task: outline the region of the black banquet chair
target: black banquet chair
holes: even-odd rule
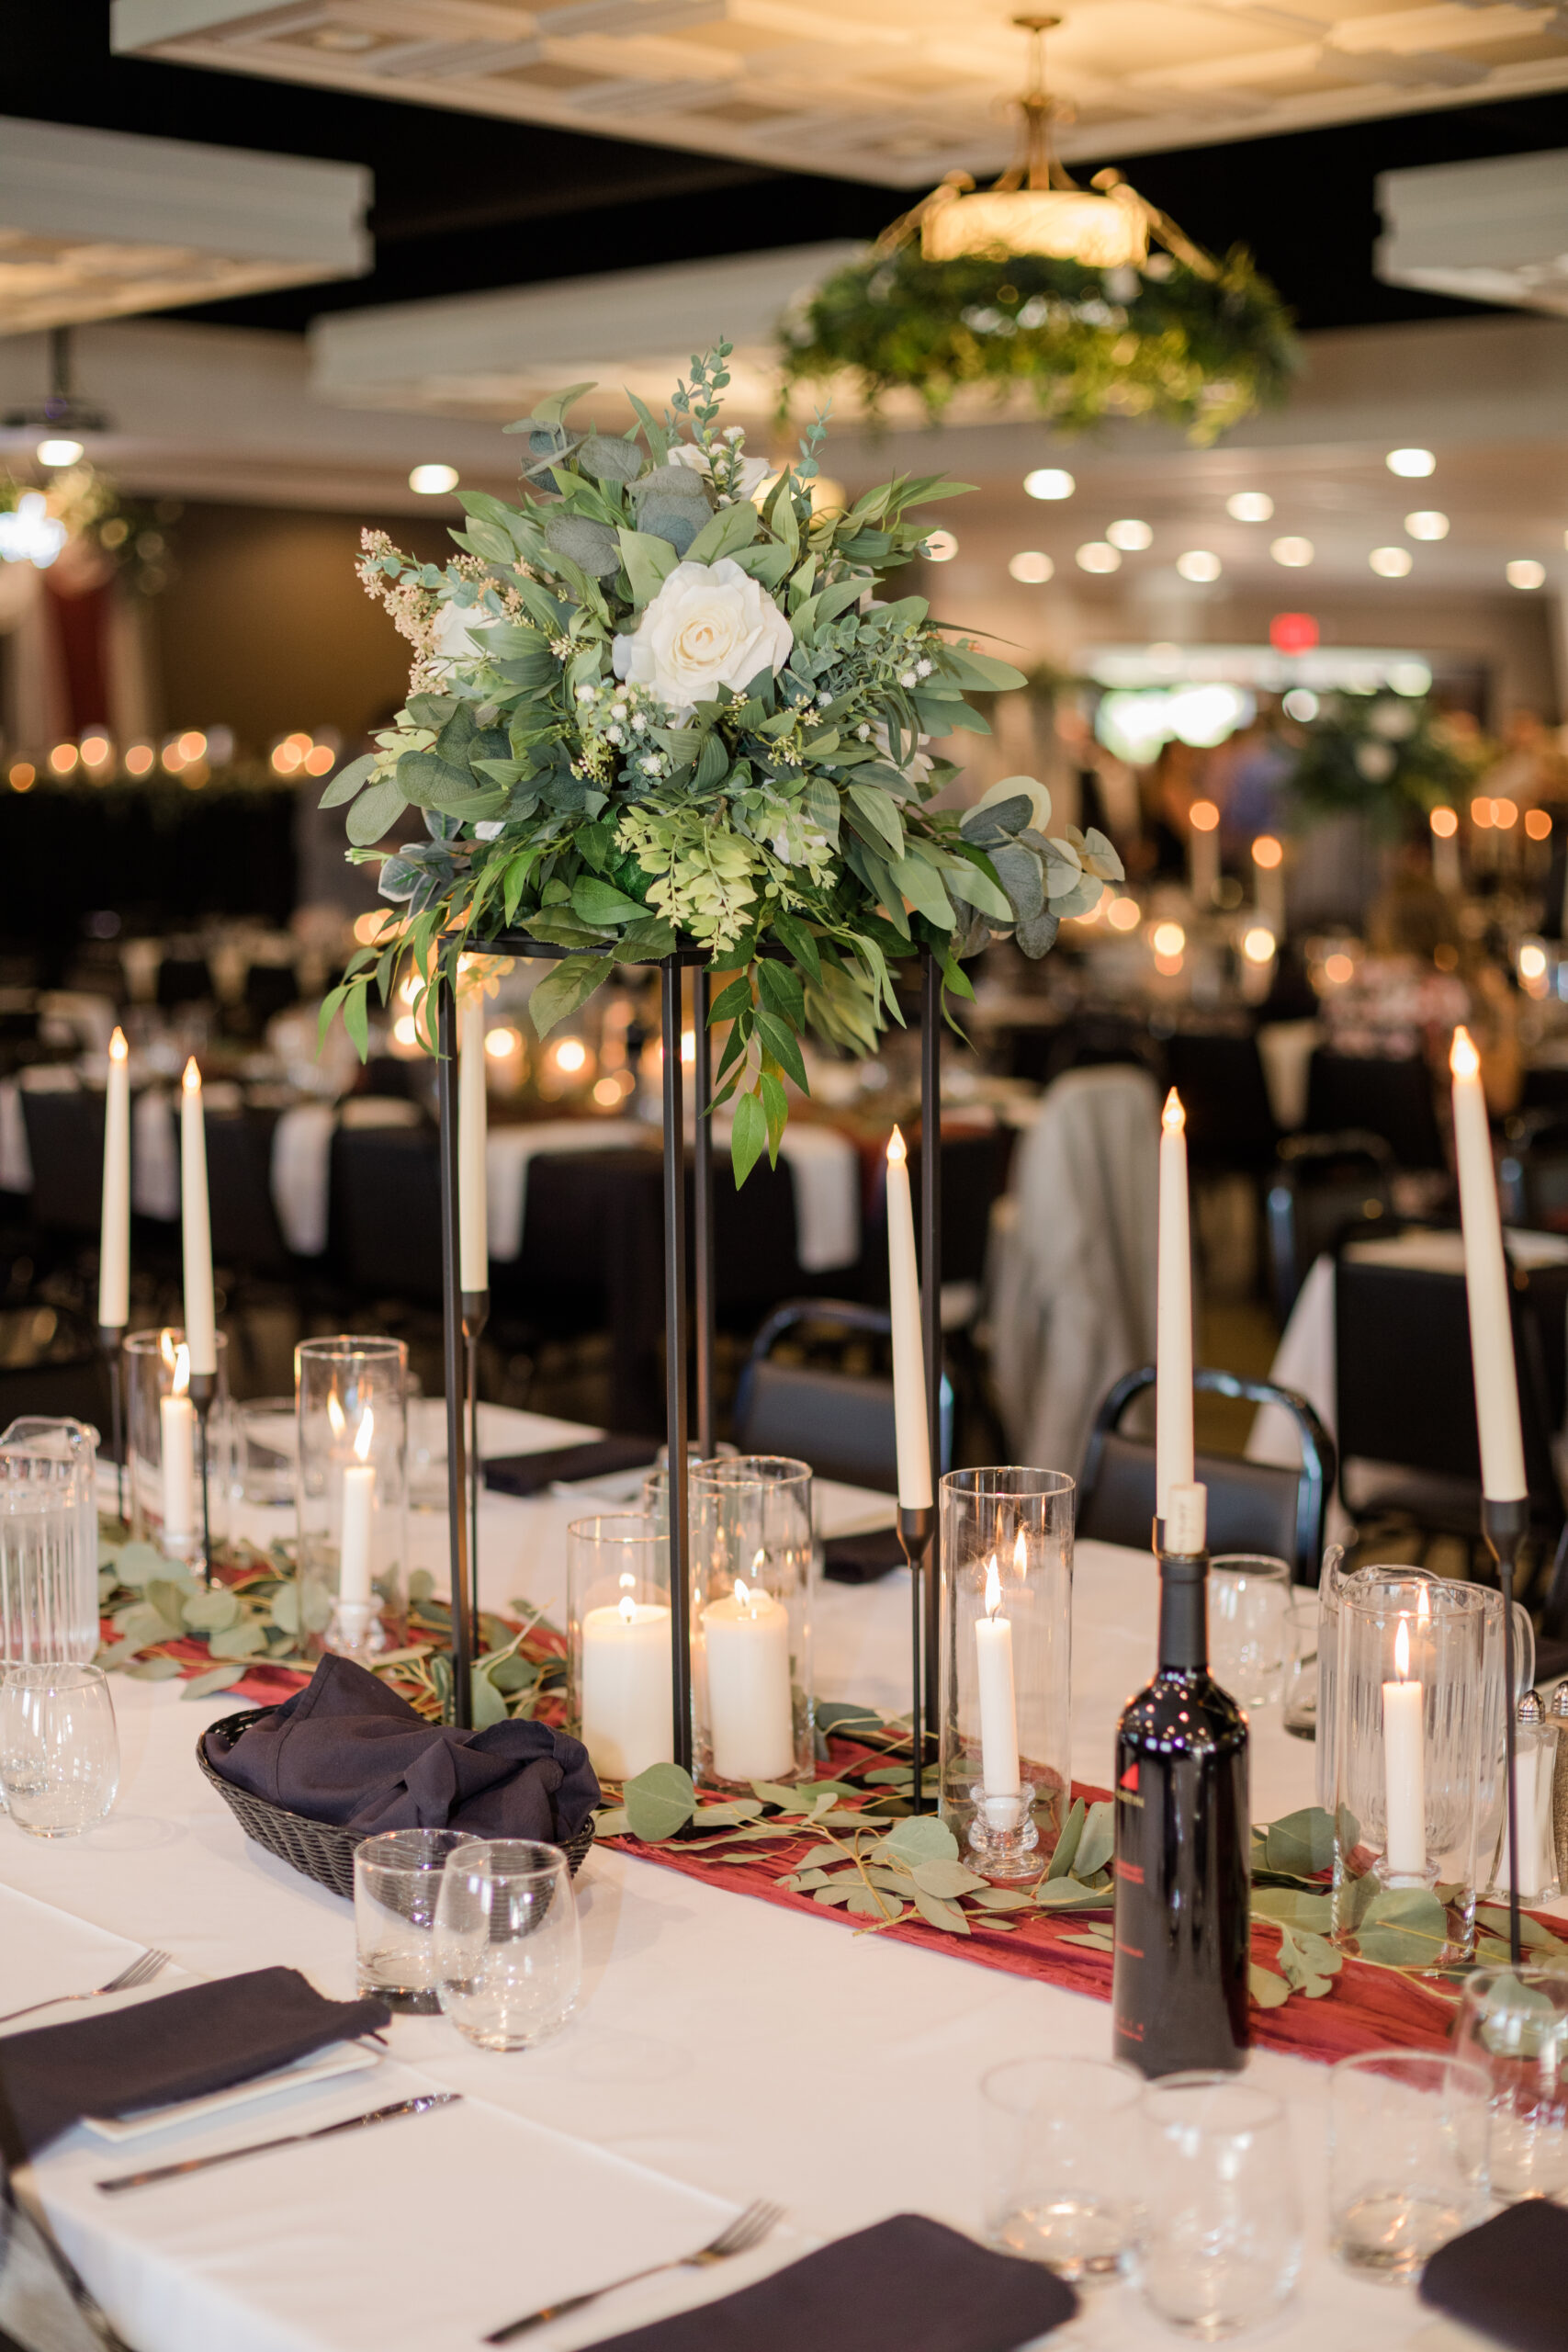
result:
[[[1335,1444],[1309,1403],[1289,1390],[1223,1371],[1200,1369],[1193,1374],[1198,1391],[1284,1409],[1295,1424],[1303,1455],[1299,1470],[1226,1456],[1197,1455],[1193,1475],[1208,1489],[1208,1545],[1211,1553],[1250,1552],[1289,1561],[1294,1585],[1316,1585],[1321,1566],[1327,1500],[1335,1477]],[[1080,1474],[1076,1524],[1077,1537],[1147,1549],[1156,1503],[1156,1457],[1153,1444],[1122,1434],[1119,1425],[1134,1401],[1156,1384],[1155,1367],[1145,1366],[1124,1374],[1105,1396],[1090,1432]]]
[[[781,1454],[810,1462],[815,1475],[884,1492],[897,1492],[897,1474],[893,1382],[886,1373],[863,1373],[775,1361],[773,1351],[787,1335],[806,1331],[841,1341],[860,1336],[885,1341],[891,1334],[888,1310],[847,1301],[797,1298],[775,1308],[760,1328],[739,1377],[733,1416],[733,1439],[743,1454]],[[951,1386],[943,1380],[942,1468],[950,1467],[953,1411]]]

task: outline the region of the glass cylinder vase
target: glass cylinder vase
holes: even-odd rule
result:
[[[941,1814],[976,1869],[997,1878],[1035,1876],[1051,1855],[1065,1822],[1070,1795],[1070,1679],[1074,1480],[1064,1473],[1012,1465],[950,1472],[942,1480],[940,1713]]]
[[[747,1791],[754,1781],[786,1782],[812,1777],[815,1767],[811,1633],[814,1557],[811,1470],[806,1463],[785,1457],[746,1455],[704,1461],[690,1473],[689,1498],[694,1752],[697,1778],[705,1785]]]
[[[402,1341],[377,1337],[337,1336],[303,1341],[296,1348],[298,1575],[300,1646],[312,1657],[328,1651],[367,1659],[401,1642],[407,1616],[407,1348]]]
[[[198,1417],[187,1393],[188,1362],[183,1329],[169,1328],[129,1333],[121,1343],[126,1391],[131,1540],[153,1543],[170,1557],[192,1566],[201,1558],[203,1532],[202,1434]],[[226,1334],[217,1333],[217,1390],[207,1420],[208,1468],[207,1521],[216,1550],[229,1533],[229,1480],[224,1464],[229,1408]]]
[[[599,1779],[625,1783],[653,1765],[675,1758],[668,1530],[650,1514],[597,1515],[574,1522],[568,1528],[568,1657],[570,1728],[581,1739]]]
[[[0,1435],[0,1508],[5,1523],[0,1534],[0,1657],[92,1663],[99,1647],[97,1430],[74,1418],[18,1417]],[[59,1523],[61,1510],[73,1498],[76,1512],[73,1536]]]
[[[1334,1877],[1330,1930],[1336,1943],[1371,1959],[1420,1967],[1449,1967],[1473,1952],[1480,1772],[1485,1708],[1485,1618],[1462,1589],[1413,1574],[1385,1570],[1354,1578],[1340,1593],[1335,1715]]]

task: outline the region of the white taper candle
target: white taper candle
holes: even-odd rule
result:
[[[1455,1030],[1450,1055],[1454,1136],[1461,1214],[1471,1339],[1483,1496],[1494,1502],[1518,1501],[1528,1496],[1509,1302],[1509,1287],[1487,1115],[1477,1051],[1465,1027]]]
[[[919,1287],[907,1148],[900,1130],[895,1126],[886,1152],[886,1198],[898,1500],[902,1510],[928,1510],[933,1500]]]
[[[1188,1170],[1183,1106],[1173,1087],[1164,1106],[1159,1157],[1156,1427],[1156,1516],[1162,1520],[1168,1516],[1171,1487],[1192,1483],[1194,1464],[1192,1378],[1192,1313]]]
[[[181,1185],[185,1332],[192,1376],[214,1375],[217,1369],[215,1304],[202,1085],[197,1061],[191,1057],[184,1072],[181,1109]]]
[[[458,1173],[460,1286],[464,1293],[481,1293],[489,1290],[487,1202],[487,1124],[484,997],[477,984],[465,1002],[461,1013],[458,1083]]]
[[[108,1050],[102,1195],[98,1322],[102,1329],[123,1329],[129,1321],[130,1137],[128,1045],[121,1029],[115,1027]]]

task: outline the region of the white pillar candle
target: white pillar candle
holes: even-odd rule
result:
[[[191,1057],[184,1072],[181,1110],[181,1186],[185,1330],[193,1376],[214,1375],[217,1369],[215,1306],[202,1088],[198,1066]]]
[[[1197,910],[1201,915],[1212,908],[1220,878],[1219,810],[1214,803],[1204,798],[1193,803],[1190,815],[1189,866],[1190,892]]]
[[[339,1601],[344,1608],[366,1610],[372,1600],[372,1538],[376,1485],[376,1466],[367,1459],[374,1432],[374,1410],[367,1405],[362,1415],[354,1445],[355,1460],[344,1468],[340,1543]]]
[[[611,1780],[628,1781],[655,1763],[673,1760],[671,1623],[668,1607],[635,1600],[627,1592],[616,1605],[591,1609],[583,1617],[581,1630],[581,1736],[596,1771]]]
[[[1455,1030],[1450,1057],[1454,1136],[1460,1193],[1472,1350],[1483,1497],[1500,1502],[1522,1500],[1527,1494],[1509,1301],[1509,1289],[1486,1108],[1481,1081],[1479,1057],[1465,1027]]]
[[[160,1399],[161,1464],[164,1544],[189,1542],[195,1531],[195,1497],[194,1408],[186,1394],[190,1367],[188,1348],[182,1344],[175,1351],[174,1392]]]
[[[461,1017],[458,1086],[458,1180],[460,1286],[464,1293],[484,1293],[489,1289],[486,1175],[487,1133],[484,1007],[483,991],[476,985],[464,1005]]]
[[[1424,1753],[1424,1685],[1410,1677],[1409,1620],[1401,1619],[1395,1640],[1396,1679],[1382,1684],[1386,1826],[1384,1866],[1391,1877],[1420,1878],[1427,1869]]]
[[[1170,1489],[1175,1485],[1190,1485],[1193,1480],[1192,1314],[1188,1171],[1183,1108],[1177,1091],[1171,1089],[1163,1112],[1159,1165],[1156,1351],[1156,1515],[1162,1521],[1168,1516]]]
[[[115,1027],[108,1052],[102,1197],[98,1319],[101,1329],[122,1330],[129,1321],[130,1138],[128,1046],[121,1029]]]
[[[738,1577],[731,1594],[703,1610],[707,1685],[707,1709],[715,1777],[731,1783],[774,1778],[795,1765],[788,1611],[760,1587],[750,1588]]]
[[[928,1510],[933,1500],[919,1287],[907,1148],[899,1128],[895,1127],[886,1151],[886,1204],[898,1498],[901,1509]]]
[[[1021,1792],[1011,1623],[1000,1610],[1000,1584],[997,1559],[994,1554],[988,1562],[986,1587],[986,1615],[976,1622],[977,1686],[982,1756],[982,1780],[987,1801],[1016,1799]]]

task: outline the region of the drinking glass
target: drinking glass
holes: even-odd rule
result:
[[[426,2014],[438,2012],[434,1930],[438,1895],[446,1858],[460,1847],[475,1842],[468,1832],[425,1827],[386,1832],[366,1838],[355,1848],[354,1860],[358,1991],[379,1997],[397,2010]]]
[[[465,2037],[486,2050],[511,2051],[527,2047],[559,2030],[576,2005],[581,1982],[581,1951],[575,1903],[566,1856],[557,1847],[527,1840],[471,1841],[446,1860],[437,1904],[435,1936],[436,1984],[440,2006]]]
[[[1145,2298],[1171,2327],[1204,2341],[1219,2340],[1263,2320],[1289,2298],[1303,2262],[1303,2233],[1288,2128],[1281,2103],[1225,2073],[1177,2074],[1147,2086],[1141,2098],[1143,2199],[1135,2233],[1135,2272]]]
[[[1315,1739],[1318,1727],[1320,1610],[1316,1594],[1290,1603],[1285,1617],[1285,1660],[1282,1718],[1284,1731],[1300,1738]]]
[[[299,1447],[295,1401],[292,1396],[249,1399],[235,1407],[237,1490],[242,1500],[262,1506],[293,1505]]]
[[[1414,2277],[1436,2249],[1484,2218],[1488,2196],[1488,2080],[1480,2067],[1433,2052],[1380,2050],[1339,2061],[1332,2071],[1330,2126],[1330,2225],[1333,2248],[1347,2266],[1371,2277],[1396,2282]]]
[[[1243,1706],[1261,1706],[1280,1698],[1283,1668],[1285,1620],[1292,1592],[1289,1565],[1269,1555],[1217,1555],[1211,1558],[1208,1589],[1209,1667],[1213,1679]]]
[[[401,1340],[340,1334],[300,1341],[295,1351],[298,1438],[297,1478],[299,1611],[301,1645],[311,1658],[327,1651],[365,1658],[399,1645],[405,1626],[408,1544],[406,1399],[407,1346]]]
[[[1071,2283],[1092,2286],[1122,2276],[1129,2264],[1135,2216],[1132,2184],[1135,2175],[1134,2118],[1144,2079],[1129,2068],[1089,2059],[1045,2057],[1010,2061],[988,2070],[980,2084],[985,2145],[987,2235],[997,2249],[1040,2262]]]
[[[98,1633],[96,1499],[92,1551],[85,1554],[81,1499],[85,1470],[78,1461],[7,1444],[0,1446],[0,1662],[89,1661],[96,1651]]]
[[[152,1542],[169,1556],[193,1566],[200,1562],[203,1531],[202,1427],[188,1394],[188,1363],[182,1329],[168,1328],[128,1333],[121,1345],[127,1396],[128,1458],[131,1535],[136,1542]],[[209,1410],[205,1434],[209,1450],[205,1515],[215,1547],[227,1539],[230,1495],[220,1460],[228,1412],[227,1334],[217,1333],[216,1396]]]
[[[34,1416],[15,1419],[0,1435],[0,1451],[58,1465],[46,1474],[50,1483],[62,1483],[73,1472],[79,1516],[73,1571],[56,1594],[57,1613],[52,1647],[34,1649],[33,1657],[63,1657],[80,1663],[92,1663],[99,1643],[98,1584],[98,1507],[96,1487],[97,1430],[77,1419]],[[4,1633],[0,1631],[0,1658],[8,1655]]]
[[[1533,2195],[1562,2200],[1568,2190],[1568,1974],[1560,1968],[1524,1965],[1477,1970],[1465,1984],[1452,2035],[1456,2057],[1479,2069],[1487,2080],[1490,2118],[1490,2177],[1493,2195],[1509,2203]]]
[[[20,1828],[42,1838],[73,1835],[90,1827],[108,1814],[118,1790],[119,1758],[114,1709],[106,1674],[96,1667],[62,1661],[28,1663],[6,1667],[0,1687],[0,1781],[10,1814]]]

